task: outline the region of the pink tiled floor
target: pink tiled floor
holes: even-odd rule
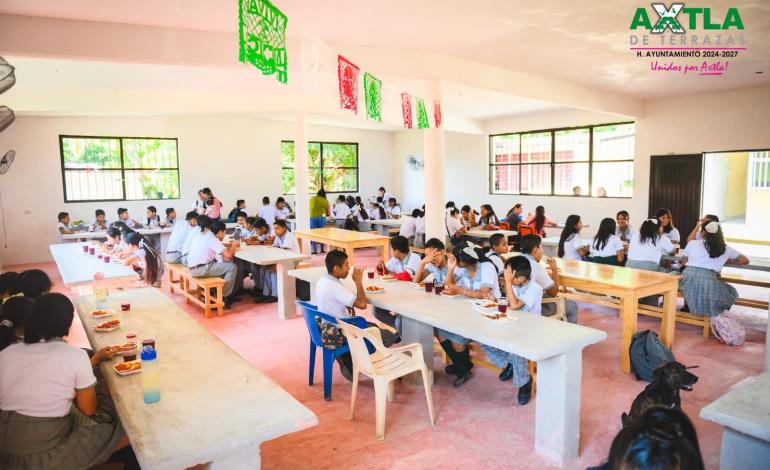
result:
[[[332,402],[324,402],[322,394],[322,366],[319,358],[316,367],[316,386],[307,386],[308,336],[302,319],[278,320],[276,305],[256,305],[245,299],[222,317],[206,319],[200,310],[184,304],[178,294],[172,300],[233,349],[273,379],[318,416],[320,426],[264,443],[262,447],[262,464],[264,469],[329,468],[382,469],[461,468],[512,469],[555,468],[534,453],[534,401],[523,408],[515,404],[515,394],[510,384],[499,382],[491,371],[474,369],[474,378],[460,389],[454,388],[441,370],[439,358],[435,358],[437,372],[433,395],[438,417],[435,428],[430,428],[423,391],[396,385],[396,401],[388,404],[385,441],[377,441],[374,436],[374,401],[371,381],[364,380],[359,389],[355,421],[347,421],[351,385],[335,369]],[[620,428],[620,416],[646,384],[621,373],[619,365],[620,323],[615,310],[581,304],[580,324],[607,331],[609,339],[584,350],[580,457],[564,468],[577,469],[599,463],[606,457],[611,441]],[[700,328],[677,324],[674,352],[681,363],[701,366],[694,371],[701,378],[692,393],[683,392],[683,408],[695,423],[707,468],[717,468],[722,428],[697,417],[700,409],[743,379],[761,372],[767,314],[756,310],[734,308],[735,312],[749,328],[747,343],[740,347],[728,347],[702,337]],[[357,252],[357,264],[371,266],[377,262],[374,251]],[[35,266],[45,269],[55,281],[57,290],[65,291],[54,263]],[[639,329],[658,329],[659,320],[639,316]],[[70,341],[84,342],[84,333],[75,326]],[[314,257],[313,264],[322,265],[321,257]],[[5,267],[17,270],[32,266]]]

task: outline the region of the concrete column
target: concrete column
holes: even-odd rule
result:
[[[296,228],[300,230],[305,230],[309,228],[309,199],[308,168],[307,120],[307,113],[304,111],[298,111],[295,115],[294,150],[295,170],[295,202]],[[310,252],[309,246],[304,246],[302,252]]]
[[[434,237],[443,241],[447,233],[445,223],[445,147],[443,127],[437,129],[433,127],[423,130],[424,173],[425,177],[424,190],[424,198],[426,209],[426,240]],[[430,84],[430,95],[426,102],[432,107],[433,100],[442,100],[442,86],[440,80],[434,79]]]
[[[766,373],[770,373],[770,322],[769,320],[766,330],[766,338],[765,355],[764,370]],[[770,307],[768,310],[768,318],[770,318]],[[768,300],[770,301],[770,295]]]

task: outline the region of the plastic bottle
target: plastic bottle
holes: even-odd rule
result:
[[[141,378],[144,402],[148,404],[154,403],[160,401],[160,373],[156,350],[149,346],[142,347],[141,358],[142,369]]]

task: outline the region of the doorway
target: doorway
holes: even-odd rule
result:
[[[690,154],[688,155],[655,155],[651,157],[651,172],[650,176],[649,209],[651,217],[658,208],[666,207],[671,211],[674,225],[679,230],[681,238],[680,243],[681,247],[686,246],[686,238],[695,226],[700,217],[703,162],[703,154]]]

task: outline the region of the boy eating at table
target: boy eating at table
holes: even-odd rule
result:
[[[106,220],[105,210],[100,209],[95,210],[95,219],[93,223],[89,226],[89,232],[98,232],[105,231],[109,228],[109,224]]]
[[[165,213],[166,211],[166,216],[163,222],[163,225],[168,226],[174,226],[176,222],[176,213],[174,208],[168,207],[170,208],[166,208]]]
[[[222,242],[225,235],[225,224],[218,220],[214,220],[204,230],[202,235],[193,239],[187,258],[187,265],[190,270],[190,274],[195,277],[223,277],[225,282],[222,293],[224,297],[225,308],[230,308],[232,303],[239,300],[233,293],[234,287],[241,284],[241,272],[232,261],[239,246],[237,241],[232,242],[230,248],[225,248]]]
[[[560,285],[557,265],[555,259],[548,257],[547,260],[548,265],[551,270],[550,275],[540,263],[540,261],[543,257],[542,240],[538,235],[530,234],[522,237],[520,244],[522,254],[530,263],[532,275],[532,279],[542,287],[544,291],[544,297],[555,297],[559,294]],[[569,323],[577,323],[578,310],[578,306],[576,302],[572,300],[566,300],[566,314]],[[542,315],[548,317],[556,314],[556,303],[547,303],[542,306]]]
[[[272,246],[281,249],[292,251],[298,253],[299,247],[293,234],[288,229],[285,220],[277,220],[273,223],[275,236]],[[263,267],[264,274],[263,292],[263,298],[257,298],[257,303],[269,303],[277,301],[278,291],[276,266],[272,265]]]
[[[379,262],[377,268],[380,272],[393,274],[398,279],[404,281],[411,281],[420,265],[420,260],[419,255],[412,253],[409,249],[409,244],[407,238],[400,236],[396,236],[390,240],[390,245],[393,252],[393,257],[386,263],[382,261]],[[378,307],[374,307],[374,316],[380,321],[392,327],[400,329],[400,322],[397,322],[398,316],[384,309]]]
[[[119,208],[117,211],[119,221],[123,222],[128,228],[133,229],[141,227],[141,224],[129,216],[128,209],[124,208]]]

